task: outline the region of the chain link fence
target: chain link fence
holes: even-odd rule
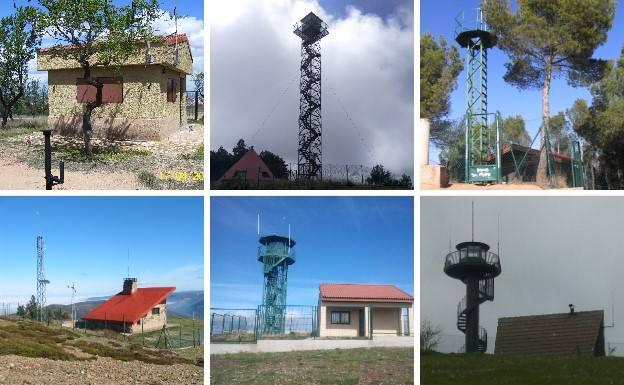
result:
[[[298,305],[276,306],[268,307],[260,304],[256,309],[234,309],[212,308],[210,312],[210,343],[254,343],[259,339],[302,339],[318,336],[318,315],[316,306]]]
[[[187,116],[190,121],[198,122],[203,121],[204,117],[204,98],[199,91],[186,91],[186,110]]]

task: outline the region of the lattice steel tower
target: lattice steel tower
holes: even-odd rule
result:
[[[50,282],[45,278],[44,263],[44,241],[42,236],[37,236],[37,298],[38,319],[43,322],[44,318],[43,312],[46,305],[46,286]]]
[[[488,244],[473,241],[463,242],[456,245],[456,251],[449,253],[445,258],[444,272],[450,277],[461,280],[466,286],[466,295],[459,303],[457,309],[457,328],[465,334],[465,349],[466,353],[475,352],[485,352],[487,348],[487,331],[479,325],[479,306],[486,301],[494,301],[494,278],[501,274],[500,257],[491,251]]]
[[[465,157],[465,182],[484,182],[500,180],[500,161],[499,114],[488,114],[487,60],[488,50],[496,44],[496,36],[489,32],[489,28],[484,18],[481,9],[477,9],[477,19],[465,23],[463,13],[456,20],[456,41],[461,47],[466,49],[465,67],[466,77],[465,142],[466,140]],[[490,129],[490,121],[493,127]],[[492,115],[493,119],[488,118]]]
[[[263,263],[263,267],[264,283],[263,288],[263,299],[260,314],[260,322],[259,329],[262,334],[280,334],[284,333],[285,327],[285,319],[287,288],[287,280],[288,266],[295,263],[295,253],[292,249],[296,242],[288,237],[276,235],[261,236],[259,240],[260,244],[258,252],[258,261]]]
[[[328,34],[327,26],[315,13],[311,12],[295,25],[294,33],[302,39],[301,54],[300,105],[300,112],[298,124],[298,160],[297,179],[303,179],[322,178],[322,146],[321,91],[321,63],[320,40]]]

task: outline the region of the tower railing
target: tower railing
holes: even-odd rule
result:
[[[455,24],[454,35],[456,36],[460,33],[467,30],[478,30],[489,31],[489,27],[486,22],[481,8],[474,8],[476,11],[476,17],[467,19],[465,18],[465,14],[463,11],[455,17]]]
[[[495,253],[488,251],[483,250],[479,250],[475,253],[469,252],[468,249],[464,249],[460,250],[454,251],[446,255],[445,260],[445,269],[452,265],[459,264],[464,262],[468,259],[472,260],[477,259],[481,260],[485,264],[494,266],[500,269],[500,260],[499,256]]]

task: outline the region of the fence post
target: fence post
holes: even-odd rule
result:
[[[179,329],[179,346],[181,349],[182,345],[182,324],[180,324]]]
[[[195,111],[194,109],[195,119],[193,120],[198,121],[198,110],[199,92],[197,89],[195,92]]]
[[[105,331],[107,328],[107,312],[105,312]]]
[[[349,180],[349,170],[348,165],[345,165],[346,171],[346,181],[348,184]]]
[[[214,318],[215,313],[213,313],[211,314],[210,329],[210,336],[214,335],[213,334]]]

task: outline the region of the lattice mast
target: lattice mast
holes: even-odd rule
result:
[[[479,308],[481,303],[494,300],[494,278],[501,274],[500,258],[498,254],[489,251],[490,246],[484,243],[474,241],[474,224],[472,241],[456,244],[456,251],[450,252],[445,258],[444,272],[450,277],[461,280],[466,286],[466,295],[459,303],[457,307],[457,328],[465,334],[465,349],[466,353],[475,352],[487,352],[487,331],[479,325]]]
[[[44,309],[46,305],[46,285],[50,282],[45,278],[44,263],[44,254],[45,250],[43,237],[40,234],[37,238],[37,302],[38,318],[40,321],[44,321]]]
[[[467,182],[499,181],[499,157],[499,114],[488,114],[488,88],[487,84],[488,60],[488,50],[496,44],[496,36],[490,33],[481,9],[477,9],[477,19],[465,23],[463,12],[456,20],[456,41],[466,52],[465,64],[466,82],[465,138],[466,142],[465,155],[465,178]],[[494,115],[493,130],[489,128],[489,115]]]
[[[266,235],[259,238],[260,243],[257,260],[263,264],[263,274],[264,278],[263,291],[263,297],[260,315],[260,331],[264,334],[283,334],[285,330],[285,316],[287,292],[287,284],[288,266],[295,263],[295,253],[292,249],[296,242],[288,237],[277,235]]]
[[[328,34],[327,24],[315,14],[311,12],[294,26],[294,33],[302,39],[301,54],[300,105],[300,113],[298,123],[298,160],[297,179],[307,179],[322,178],[322,141],[321,96],[321,61],[320,40]]]

